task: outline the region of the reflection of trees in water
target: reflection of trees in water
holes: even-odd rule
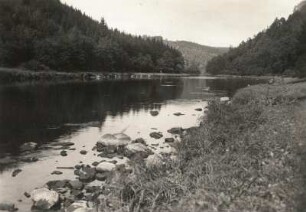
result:
[[[179,98],[182,88],[180,79],[172,79],[170,82],[176,86],[170,87],[164,87],[160,85],[165,82],[161,80],[118,81],[110,81],[90,83],[78,83],[47,85],[40,85],[24,87],[14,87],[2,88],[0,91],[0,151],[14,150],[21,143],[29,141],[42,142],[48,142],[68,133],[75,131],[77,127],[63,127],[65,123],[76,124],[94,122],[99,122],[94,124],[102,126],[108,114],[115,116],[122,115],[126,112],[144,110],[160,109],[161,103],[165,100]]]

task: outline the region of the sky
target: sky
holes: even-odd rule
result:
[[[274,21],[276,17],[287,17],[292,13],[294,8],[301,0],[61,0],[62,2],[81,10],[94,19],[99,20],[103,17],[110,28],[116,28],[122,31],[136,35],[162,36],[164,39],[173,40],[184,40],[212,46],[237,46],[240,42],[249,38],[268,27]]]

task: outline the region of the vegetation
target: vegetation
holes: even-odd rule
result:
[[[249,75],[285,75],[306,76],[306,4],[302,4],[287,20],[283,18],[275,20],[273,24],[269,28],[258,34],[252,39],[242,43],[236,48],[231,48],[228,53],[216,57],[209,62],[207,66],[207,71],[212,74],[226,74]]]
[[[139,164],[134,178],[125,178],[120,184],[110,188],[114,191],[108,196],[111,207],[123,207],[128,211],[298,211],[303,208],[304,196],[304,180],[303,175],[305,174],[303,158],[305,154],[302,150],[305,144],[302,140],[306,136],[305,101],[302,107],[299,100],[306,99],[305,82],[289,85],[263,85],[251,86],[239,91],[234,97],[231,103],[222,103],[215,101],[210,103],[202,125],[198,128],[189,129],[178,146],[178,158],[173,162],[169,162],[163,167],[149,169]],[[103,210],[108,211],[108,207],[103,204]]]
[[[103,19],[99,22],[93,20],[81,12],[66,5],[61,4],[59,0],[0,0],[0,66],[9,67],[21,67],[33,70],[51,70],[71,72],[87,71],[108,72],[166,72],[170,73],[183,71],[184,65],[184,60],[180,52],[164,44],[162,40],[151,38],[144,38],[123,33],[115,29],[110,29]]]
[[[185,57],[186,72],[189,73],[205,73],[206,71],[206,66],[208,61],[212,58],[227,52],[229,48],[214,47],[206,46],[190,42],[184,41],[165,41],[165,43],[182,52],[184,59]]]

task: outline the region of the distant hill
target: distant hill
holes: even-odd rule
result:
[[[214,74],[226,74],[249,75],[281,75],[306,76],[306,3],[304,1],[295,8],[294,12],[287,20],[284,18],[276,19],[270,27],[259,33],[253,38],[241,43],[237,48],[230,49],[228,53],[214,58],[207,64],[207,72]]]
[[[166,39],[165,43],[174,48],[178,50],[182,53],[185,60],[186,69],[192,72],[193,71],[198,71],[195,69],[198,69],[201,73],[205,73],[207,62],[214,57],[222,54],[227,52],[228,48],[217,47],[213,47],[202,45],[196,43],[185,41],[167,41]]]
[[[158,72],[177,73],[184,70],[184,59],[179,51],[164,44],[162,40],[143,38],[121,32],[116,29],[109,28],[103,19],[99,22],[94,20],[80,11],[61,3],[60,0],[0,0],[0,66],[5,67],[15,67],[33,70],[43,70],[48,71],[52,70],[70,72],[86,71],[109,72]]]

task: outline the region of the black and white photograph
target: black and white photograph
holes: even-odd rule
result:
[[[0,211],[17,212],[306,212],[306,0],[0,0]]]

